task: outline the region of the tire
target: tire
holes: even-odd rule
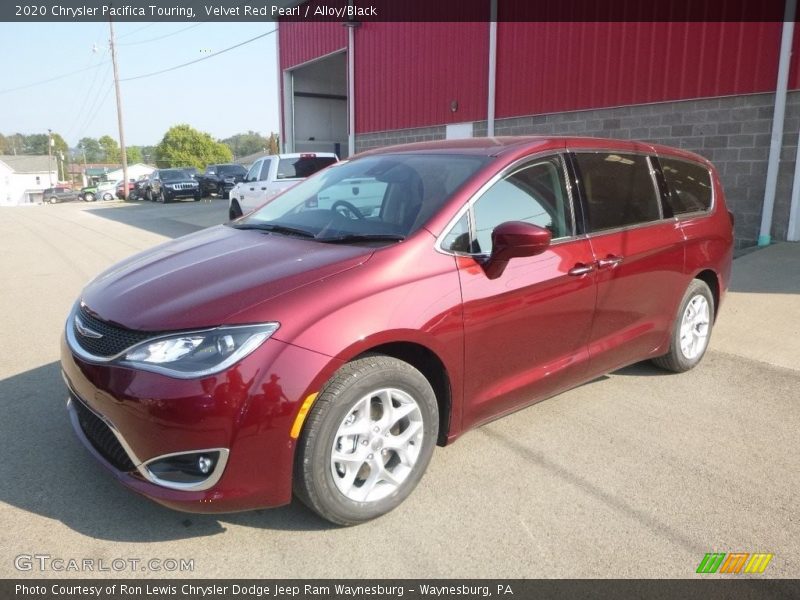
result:
[[[114,196],[111,194],[107,192],[103,194],[102,200],[105,201],[110,201],[114,199]]]
[[[86,192],[84,196],[84,201],[89,202],[94,202],[96,198],[95,197],[94,193],[90,192]]]
[[[202,194],[198,194],[194,196],[194,201],[197,202],[201,200],[202,200]]]
[[[170,201],[168,197],[165,193],[163,189],[159,192],[158,201],[164,204],[169,203]]]
[[[59,200],[55,197],[51,197],[49,200],[49,203],[52,204],[56,204],[58,201]]]
[[[237,200],[233,200],[230,205],[229,210],[229,219],[234,220],[242,216],[242,211],[239,204]]]
[[[229,194],[224,191],[224,185],[222,185],[218,187],[218,197],[222,199],[227,199],[229,198]]]
[[[372,355],[354,361],[341,368],[324,387],[313,406],[298,442],[294,473],[294,492],[301,501],[324,519],[339,525],[354,525],[382,516],[397,507],[414,489],[424,474],[437,441],[439,418],[436,397],[428,380],[410,364],[388,356]]]
[[[698,279],[694,279],[689,285],[681,301],[676,315],[670,340],[670,347],[668,353],[660,357],[652,359],[653,363],[663,369],[677,373],[687,371],[695,367],[702,359],[708,346],[713,326],[715,315],[715,308],[713,294],[706,283]]]

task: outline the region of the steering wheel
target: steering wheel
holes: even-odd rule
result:
[[[365,219],[365,217],[355,205],[345,200],[338,200],[332,205],[331,210],[338,212],[344,216],[348,216],[355,219]]]

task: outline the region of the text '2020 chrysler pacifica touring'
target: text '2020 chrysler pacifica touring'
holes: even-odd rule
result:
[[[68,409],[77,435],[122,484],[166,506],[196,512],[231,511],[284,505],[295,495],[322,516],[338,524],[356,524],[388,512],[408,496],[423,475],[435,445],[451,442],[468,429],[631,363],[649,358],[672,372],[688,370],[701,361],[730,276],[733,228],[716,171],[705,159],[688,152],[641,143],[579,138],[490,138],[389,147],[329,167],[238,220],[171,241],[118,263],[88,284],[68,318],[62,345],[62,368],[69,391]]]

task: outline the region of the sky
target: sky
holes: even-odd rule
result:
[[[272,34],[204,61],[166,73],[129,81],[124,79],[154,72],[206,56],[273,30],[273,22],[241,23],[166,23],[116,22],[115,27],[126,144],[131,145],[156,145],[171,126],[186,123],[219,139],[250,130],[266,134],[279,129],[276,35]],[[0,23],[0,133],[46,133],[48,128],[60,134],[72,148],[84,136],[97,138],[106,134],[119,139],[109,44],[109,26],[107,22],[92,23]],[[14,91],[5,91],[82,69],[88,70],[59,80]]]

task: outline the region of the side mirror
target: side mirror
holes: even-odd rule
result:
[[[542,253],[549,247],[552,237],[550,231],[537,225],[519,221],[509,221],[499,225],[492,231],[492,253],[484,265],[484,269],[489,279],[495,279],[503,273],[510,259],[515,258],[535,256]]]

